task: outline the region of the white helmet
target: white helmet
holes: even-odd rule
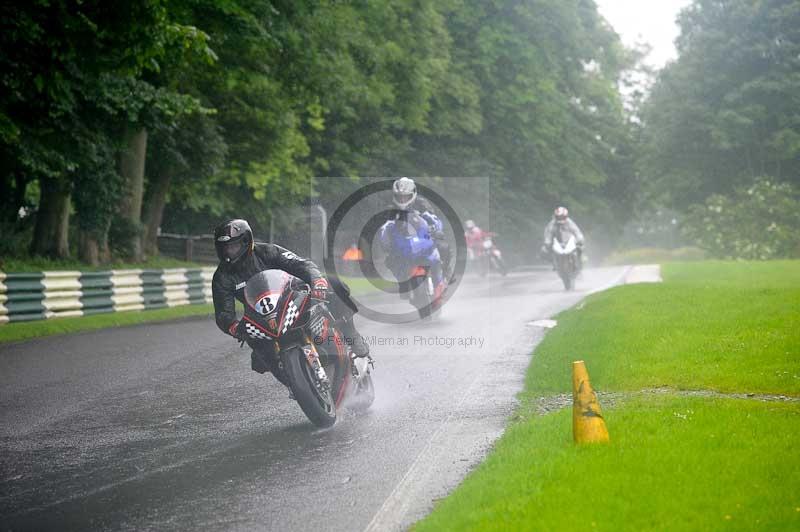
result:
[[[474,227],[475,229],[475,222],[472,220],[466,220],[465,223],[465,228],[468,230],[472,230]]]
[[[402,177],[393,182],[393,201],[396,206],[401,209],[404,209],[413,203],[417,196],[417,191],[415,182],[411,179],[407,177]]]

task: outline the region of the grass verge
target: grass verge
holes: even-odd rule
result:
[[[169,308],[152,310],[122,312],[78,317],[60,318],[0,325],[0,344],[31,339],[39,337],[94,330],[129,325],[169,320],[195,316],[213,316],[213,307],[209,304],[201,305],[187,305]]]
[[[668,265],[663,268],[663,285],[629,285],[591,296],[581,305],[558,316],[559,324],[539,346],[529,369],[517,416],[488,458],[431,515],[416,525],[416,530],[709,530],[800,529],[800,460],[795,441],[800,431],[800,402],[685,395],[682,390],[711,390],[724,393],[765,393],[800,397],[800,262],[739,263],[707,262]],[[584,358],[596,389],[613,393],[614,401],[601,401],[612,440],[610,446],[575,446],[571,441],[571,409],[539,416],[535,405],[544,397],[570,392],[571,361]],[[668,389],[654,393],[653,386]]]
[[[583,304],[558,316],[559,326],[549,333],[538,349],[527,377],[527,391],[534,394],[570,392],[571,360],[584,359],[593,381],[604,390],[633,390],[665,386],[680,389],[709,389],[726,392],[783,393],[800,396],[800,260],[757,263],[714,262],[667,264],[662,269],[663,284],[621,286],[589,297]]]

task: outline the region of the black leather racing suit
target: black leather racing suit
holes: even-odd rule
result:
[[[315,264],[278,245],[270,243],[255,243],[253,252],[232,264],[220,263],[214,274],[212,282],[212,294],[217,325],[224,332],[233,336],[238,322],[235,309],[235,299],[244,303],[244,285],[253,275],[268,269],[281,269],[311,285],[316,280],[324,277]],[[352,316],[358,309],[349,297],[349,288],[336,278],[329,278],[329,284],[334,292],[330,296],[329,307],[332,314],[339,321],[342,331],[347,338],[357,335],[353,325]],[[253,369],[261,373],[272,368],[264,367],[254,351],[253,356]],[[248,345],[254,346],[248,339]]]

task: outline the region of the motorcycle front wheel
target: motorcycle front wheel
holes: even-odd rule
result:
[[[567,292],[573,290],[574,286],[574,276],[573,269],[570,263],[564,256],[559,257],[558,264],[557,268],[559,276],[564,284],[564,288]]]
[[[490,259],[484,255],[479,260],[479,274],[481,277],[485,277],[489,274],[490,266]]]
[[[302,349],[298,345],[281,352],[280,356],[283,364],[284,370],[289,378],[291,389],[295,399],[304,413],[313,424],[319,427],[330,427],[336,422],[336,408],[330,387],[325,390],[321,389],[314,372],[307,361]],[[333,375],[328,375],[329,381],[334,382]]]
[[[508,272],[507,268],[503,259],[502,258],[492,257],[492,261],[495,268],[502,276],[506,276]]]
[[[418,311],[420,318],[424,320],[430,318],[433,311],[431,303],[432,303],[432,296],[430,293],[430,277],[425,277],[412,291],[410,295],[410,302]]]

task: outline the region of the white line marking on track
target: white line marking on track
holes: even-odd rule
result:
[[[429,475],[432,469],[428,464],[436,461],[438,449],[434,445],[451,423],[453,416],[460,412],[464,402],[480,379],[482,375],[478,374],[469,385],[454,408],[432,436],[424,448],[417,456],[403,477],[390,494],[363,532],[383,532],[389,530],[402,530],[403,520],[408,511],[413,496],[423,478]],[[463,423],[462,419],[459,424]]]

